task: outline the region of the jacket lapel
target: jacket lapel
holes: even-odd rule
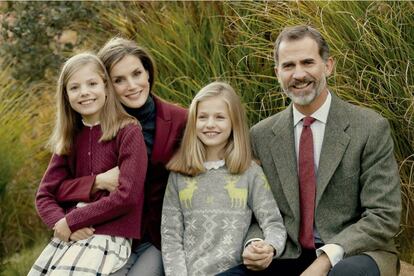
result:
[[[274,135],[272,143],[271,152],[283,191],[287,199],[292,199],[299,198],[298,180],[296,155],[295,150],[293,126],[293,121],[292,104],[286,110],[282,111],[278,119],[275,123],[272,128]],[[299,200],[288,200],[290,208],[295,215],[299,216]]]
[[[342,159],[346,149],[348,146],[350,139],[349,135],[345,131],[349,125],[346,114],[343,109],[344,107],[340,99],[336,97],[332,92],[332,100],[327,122],[320,158],[318,169],[317,181],[316,208],[329,182]]]
[[[151,158],[151,162],[154,164],[160,161],[164,162],[166,157],[164,153],[164,150],[168,141],[168,139],[171,127],[171,114],[169,110],[164,107],[162,100],[155,96],[153,96],[155,101],[156,109],[156,113],[155,134],[154,141],[153,150]]]

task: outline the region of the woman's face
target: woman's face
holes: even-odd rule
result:
[[[140,59],[133,55],[127,55],[114,65],[109,73],[115,90],[122,104],[130,108],[141,108],[145,103],[149,95],[150,88],[148,71],[144,67]]]

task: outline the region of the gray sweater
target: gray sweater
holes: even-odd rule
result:
[[[265,240],[277,250],[277,256],[281,254],[284,248],[286,239],[286,233],[282,218],[267,181],[261,167],[253,162],[249,169],[241,175],[231,175],[225,166],[216,169],[212,169],[195,177],[189,177],[176,173],[170,174],[164,199],[161,228],[162,242],[162,252],[165,271],[167,276],[172,275],[183,276],[214,275],[241,263],[241,256],[243,249],[243,243],[251,222],[252,210],[264,234]]]

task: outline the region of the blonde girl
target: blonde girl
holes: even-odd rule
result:
[[[65,63],[58,81],[56,123],[50,142],[53,155],[41,182],[36,197],[36,205],[38,213],[45,224],[54,231],[54,237],[33,265],[29,275],[108,275],[122,267],[130,255],[132,238],[141,239],[140,225],[141,221],[147,156],[143,137],[136,120],[124,112],[115,96],[109,77],[102,62],[94,55],[89,53],[83,53],[74,56]],[[64,183],[70,185],[86,178],[94,181],[97,175],[117,166],[119,170],[119,187],[115,192],[97,191],[82,200],[68,199],[61,203],[56,196],[60,186]],[[73,193],[82,193],[82,186],[73,185],[76,189]]]
[[[281,216],[261,167],[252,161],[248,128],[243,108],[240,99],[229,84],[222,82],[213,82],[201,89],[194,98],[190,106],[187,124],[180,149],[167,165],[171,171],[164,199],[161,228],[163,261],[166,275],[214,275],[241,263],[241,256],[244,240],[251,222],[252,213],[254,213],[265,236],[262,246],[267,250],[268,257],[272,258],[281,254],[285,245],[286,233]]]

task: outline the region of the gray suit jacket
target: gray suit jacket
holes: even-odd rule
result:
[[[324,243],[333,243],[341,245],[345,251],[345,257],[363,253],[370,255],[377,262],[382,275],[396,275],[399,265],[397,254],[393,239],[399,228],[401,211],[400,181],[396,162],[393,153],[393,144],[387,120],[371,110],[349,104],[332,94],[332,100],[327,122],[318,168],[315,215],[315,224]],[[292,104],[286,109],[256,124],[251,130],[252,144],[255,155],[260,161],[271,186],[273,194],[279,206],[287,231],[288,236],[285,250],[280,258],[296,258],[302,253],[298,240],[300,217],[298,175],[294,139]]]

